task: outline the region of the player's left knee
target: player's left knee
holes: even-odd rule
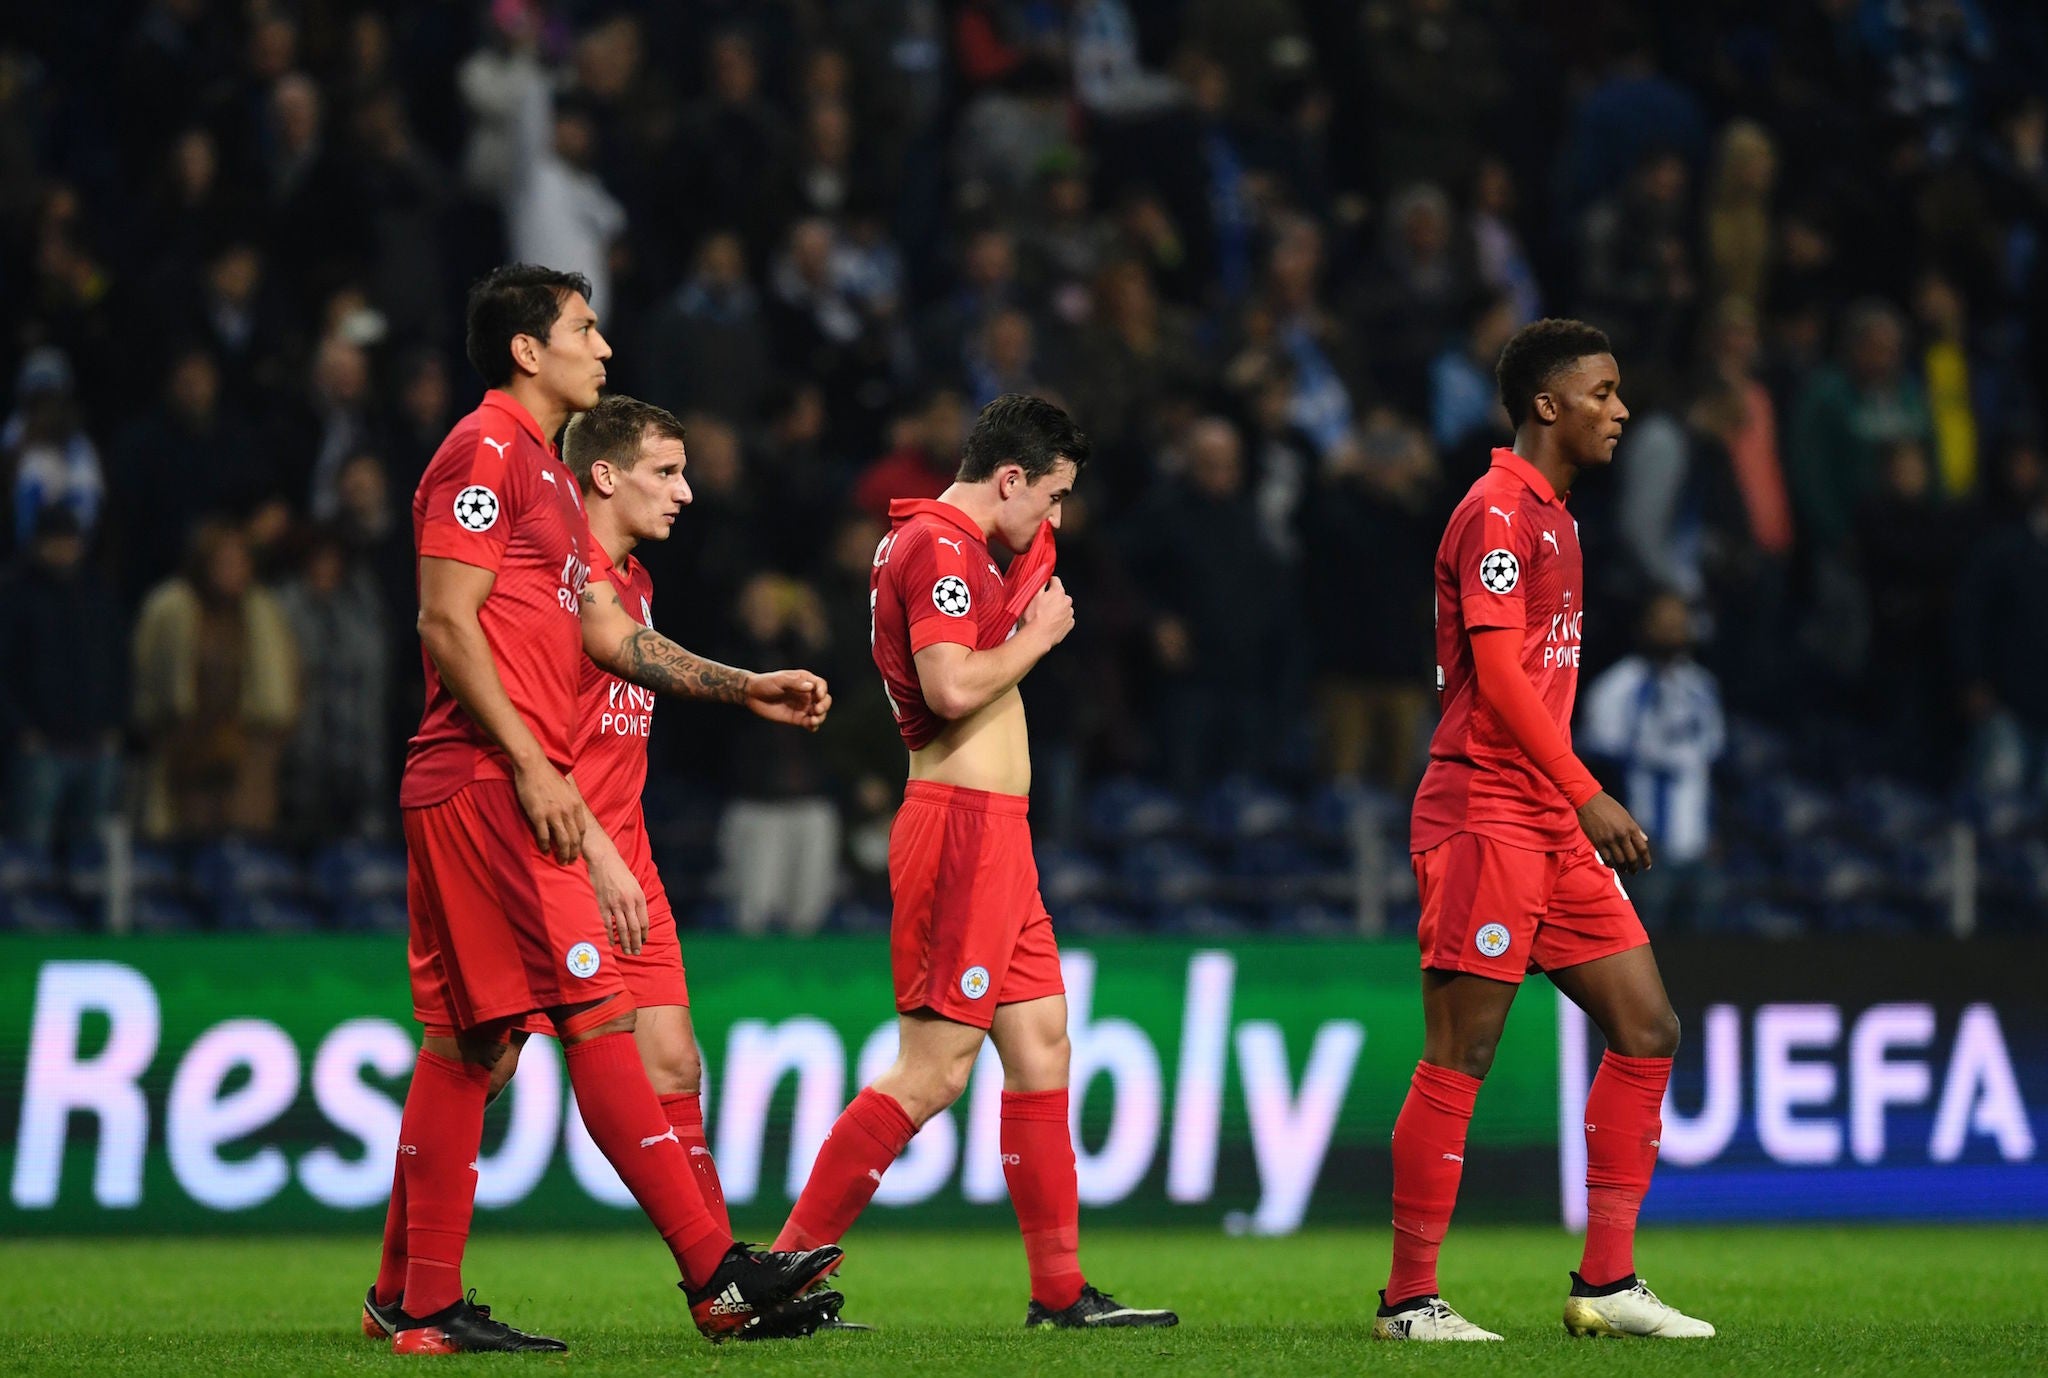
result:
[[[1647,1058],[1673,1058],[1680,1044],[1681,1026],[1676,1013],[1667,1006],[1661,1013],[1645,1018],[1629,1029],[1626,1040],[1627,1046],[1615,1048],[1624,1056]]]

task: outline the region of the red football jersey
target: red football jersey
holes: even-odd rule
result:
[[[590,573],[588,529],[576,483],[531,415],[507,394],[493,389],[474,412],[458,421],[427,467],[414,497],[413,523],[418,556],[452,559],[495,572],[496,580],[480,611],[480,621],[507,695],[554,765],[565,772],[574,763],[576,697],[583,654],[579,619],[580,597]],[[418,807],[440,803],[477,778],[509,778],[509,764],[457,703],[423,649],[427,695],[419,731],[410,742],[401,787],[401,806]]]
[[[666,901],[646,833],[642,800],[648,773],[648,739],[656,693],[618,678],[586,657],[582,666],[578,704],[579,733],[575,759],[575,781],[594,816],[618,848],[652,905]],[[607,568],[608,578],[626,611],[641,625],[651,627],[652,580],[645,566],[628,554],[622,565]],[[591,578],[605,577],[594,568]],[[592,548],[602,549],[593,537]]]
[[[1541,773],[1514,742],[1495,710],[1478,697],[1470,636],[1474,629],[1522,629],[1522,665],[1568,744],[1579,668],[1584,592],[1577,524],[1543,475],[1510,449],[1495,449],[1489,472],[1473,485],[1450,519],[1435,561],[1437,673],[1441,718],[1430,743],[1430,761],[1412,806],[1411,849],[1419,854],[1460,831],[1482,834],[1510,844],[1543,851],[1569,850],[1580,838],[1576,812],[1556,785]]]
[[[1001,645],[1014,630],[1018,618],[1007,612],[1004,576],[991,557],[982,530],[959,509],[940,501],[899,499],[890,502],[891,530],[878,545],[871,571],[871,653],[881,675],[902,738],[911,750],[920,749],[938,735],[944,722],[925,704],[914,661],[915,652],[946,641],[983,651]]]

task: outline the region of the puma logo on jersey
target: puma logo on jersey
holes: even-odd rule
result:
[[[499,454],[503,460],[509,447],[509,442],[502,442],[489,437],[482,437],[483,443],[492,446]]]
[[[553,486],[558,486],[556,478],[552,471],[544,469],[540,471],[540,477],[545,481],[549,482]]]
[[[1561,555],[1561,548],[1553,532],[1547,530],[1541,533],[1541,540],[1548,543],[1552,546],[1554,552]]]
[[[955,549],[956,554],[964,555],[964,547],[960,541],[941,537],[936,539],[937,544],[949,546]]]
[[[1489,513],[1501,516],[1503,520],[1511,525],[1513,516],[1516,515],[1516,511],[1505,511],[1497,506],[1489,506]]]

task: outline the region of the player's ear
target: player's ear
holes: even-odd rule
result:
[[[1556,398],[1550,393],[1546,391],[1535,394],[1532,403],[1532,408],[1536,416],[1546,424],[1553,424],[1558,420],[1560,413]]]
[[[540,342],[530,335],[522,333],[513,335],[510,347],[514,362],[519,371],[529,374],[539,373],[541,347]]]

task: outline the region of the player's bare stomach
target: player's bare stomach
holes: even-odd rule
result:
[[[1031,779],[1028,733],[1021,695],[1014,687],[974,713],[947,724],[936,739],[910,755],[909,778],[913,779],[1014,795],[1028,795]]]

